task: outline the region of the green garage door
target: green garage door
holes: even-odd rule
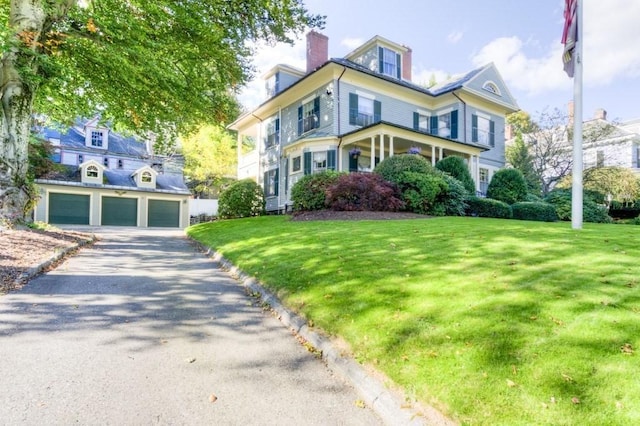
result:
[[[180,211],[180,201],[153,200],[149,200],[148,209],[148,227],[179,227]]]
[[[54,224],[72,224],[89,225],[90,199],[89,195],[68,194],[56,193],[49,193],[49,213],[48,222]]]
[[[133,198],[111,197],[102,197],[102,214],[101,225],[119,226],[137,226],[137,217],[138,213],[137,204],[137,199]]]

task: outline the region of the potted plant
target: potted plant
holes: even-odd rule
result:
[[[356,159],[360,156],[361,152],[360,148],[356,147],[353,147],[349,152],[349,153],[352,158]]]

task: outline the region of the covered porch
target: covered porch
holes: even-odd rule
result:
[[[477,188],[480,180],[479,171],[479,154],[488,148],[473,144],[462,143],[387,123],[383,122],[350,133],[343,136],[339,146],[337,163],[339,171],[364,172],[371,172],[378,163],[389,157],[410,152],[423,157],[435,166],[436,162],[448,156],[456,155],[465,159]]]

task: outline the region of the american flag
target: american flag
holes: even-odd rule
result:
[[[562,58],[565,71],[569,77],[574,77],[575,53],[576,42],[578,37],[577,0],[565,0],[565,7],[564,14],[565,20],[561,42],[564,44],[564,49]]]

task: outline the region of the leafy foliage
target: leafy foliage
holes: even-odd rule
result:
[[[439,176],[435,174],[428,174],[411,171],[405,171],[398,176],[397,184],[400,189],[403,199],[406,204],[406,210],[422,214],[428,214],[445,215],[442,207],[438,213],[434,208],[439,195],[446,191],[447,187],[447,183],[443,176]]]
[[[235,177],[236,173],[237,156],[236,149],[237,144],[236,140],[220,126],[206,125],[199,128],[197,132],[190,134],[182,139],[182,150],[185,160],[184,174],[187,180],[187,184],[194,195],[203,198],[212,198],[218,195],[224,187],[230,184]]]
[[[218,215],[222,218],[238,218],[256,216],[261,215],[265,213],[265,203],[263,189],[254,181],[250,179],[245,179],[236,182],[221,193],[218,202]]]
[[[536,173],[534,166],[534,159],[529,151],[529,147],[524,142],[523,135],[519,132],[515,138],[513,144],[506,147],[505,156],[508,164],[515,169],[520,170],[527,184],[528,190],[530,193],[538,195],[541,193],[540,178]]]
[[[437,162],[435,166],[438,169],[449,174],[461,182],[466,190],[471,194],[475,194],[476,188],[475,184],[468,167],[463,158],[458,156],[449,156]]]
[[[380,175],[386,180],[397,184],[401,177],[404,172],[414,172],[428,174],[433,174],[434,169],[428,161],[419,155],[405,154],[400,154],[386,158],[375,167],[374,172]]]
[[[325,204],[332,210],[361,211],[398,211],[404,207],[404,202],[400,199],[401,195],[396,185],[386,181],[379,175],[367,173],[352,173],[339,176],[336,182],[327,187]]]
[[[297,211],[304,211],[321,210],[325,208],[326,192],[329,186],[335,183],[342,173],[329,170],[323,172],[307,175],[303,177],[294,184],[291,189],[291,199],[293,203],[293,209]]]
[[[445,182],[447,183],[446,189],[438,197],[437,206],[441,206],[446,216],[464,216],[466,213],[467,205],[466,200],[469,195],[468,191],[459,180],[451,176],[444,175]]]
[[[487,190],[487,197],[504,202],[508,204],[512,204],[517,202],[526,200],[527,194],[527,185],[521,172],[516,169],[507,168],[505,169],[498,170],[493,176]]]
[[[567,189],[554,189],[545,197],[545,201],[554,205],[559,219],[565,221],[570,221],[572,212],[572,194],[571,187]],[[585,222],[604,223],[609,223],[613,221],[607,213],[607,207],[597,204],[586,192],[583,197],[583,219]]]
[[[498,200],[487,198],[482,198],[474,196],[470,196],[467,200],[467,214],[472,216],[509,219],[513,217],[511,206],[504,202]]]
[[[511,206],[514,219],[551,222],[559,220],[554,205],[544,202],[517,202]]]

